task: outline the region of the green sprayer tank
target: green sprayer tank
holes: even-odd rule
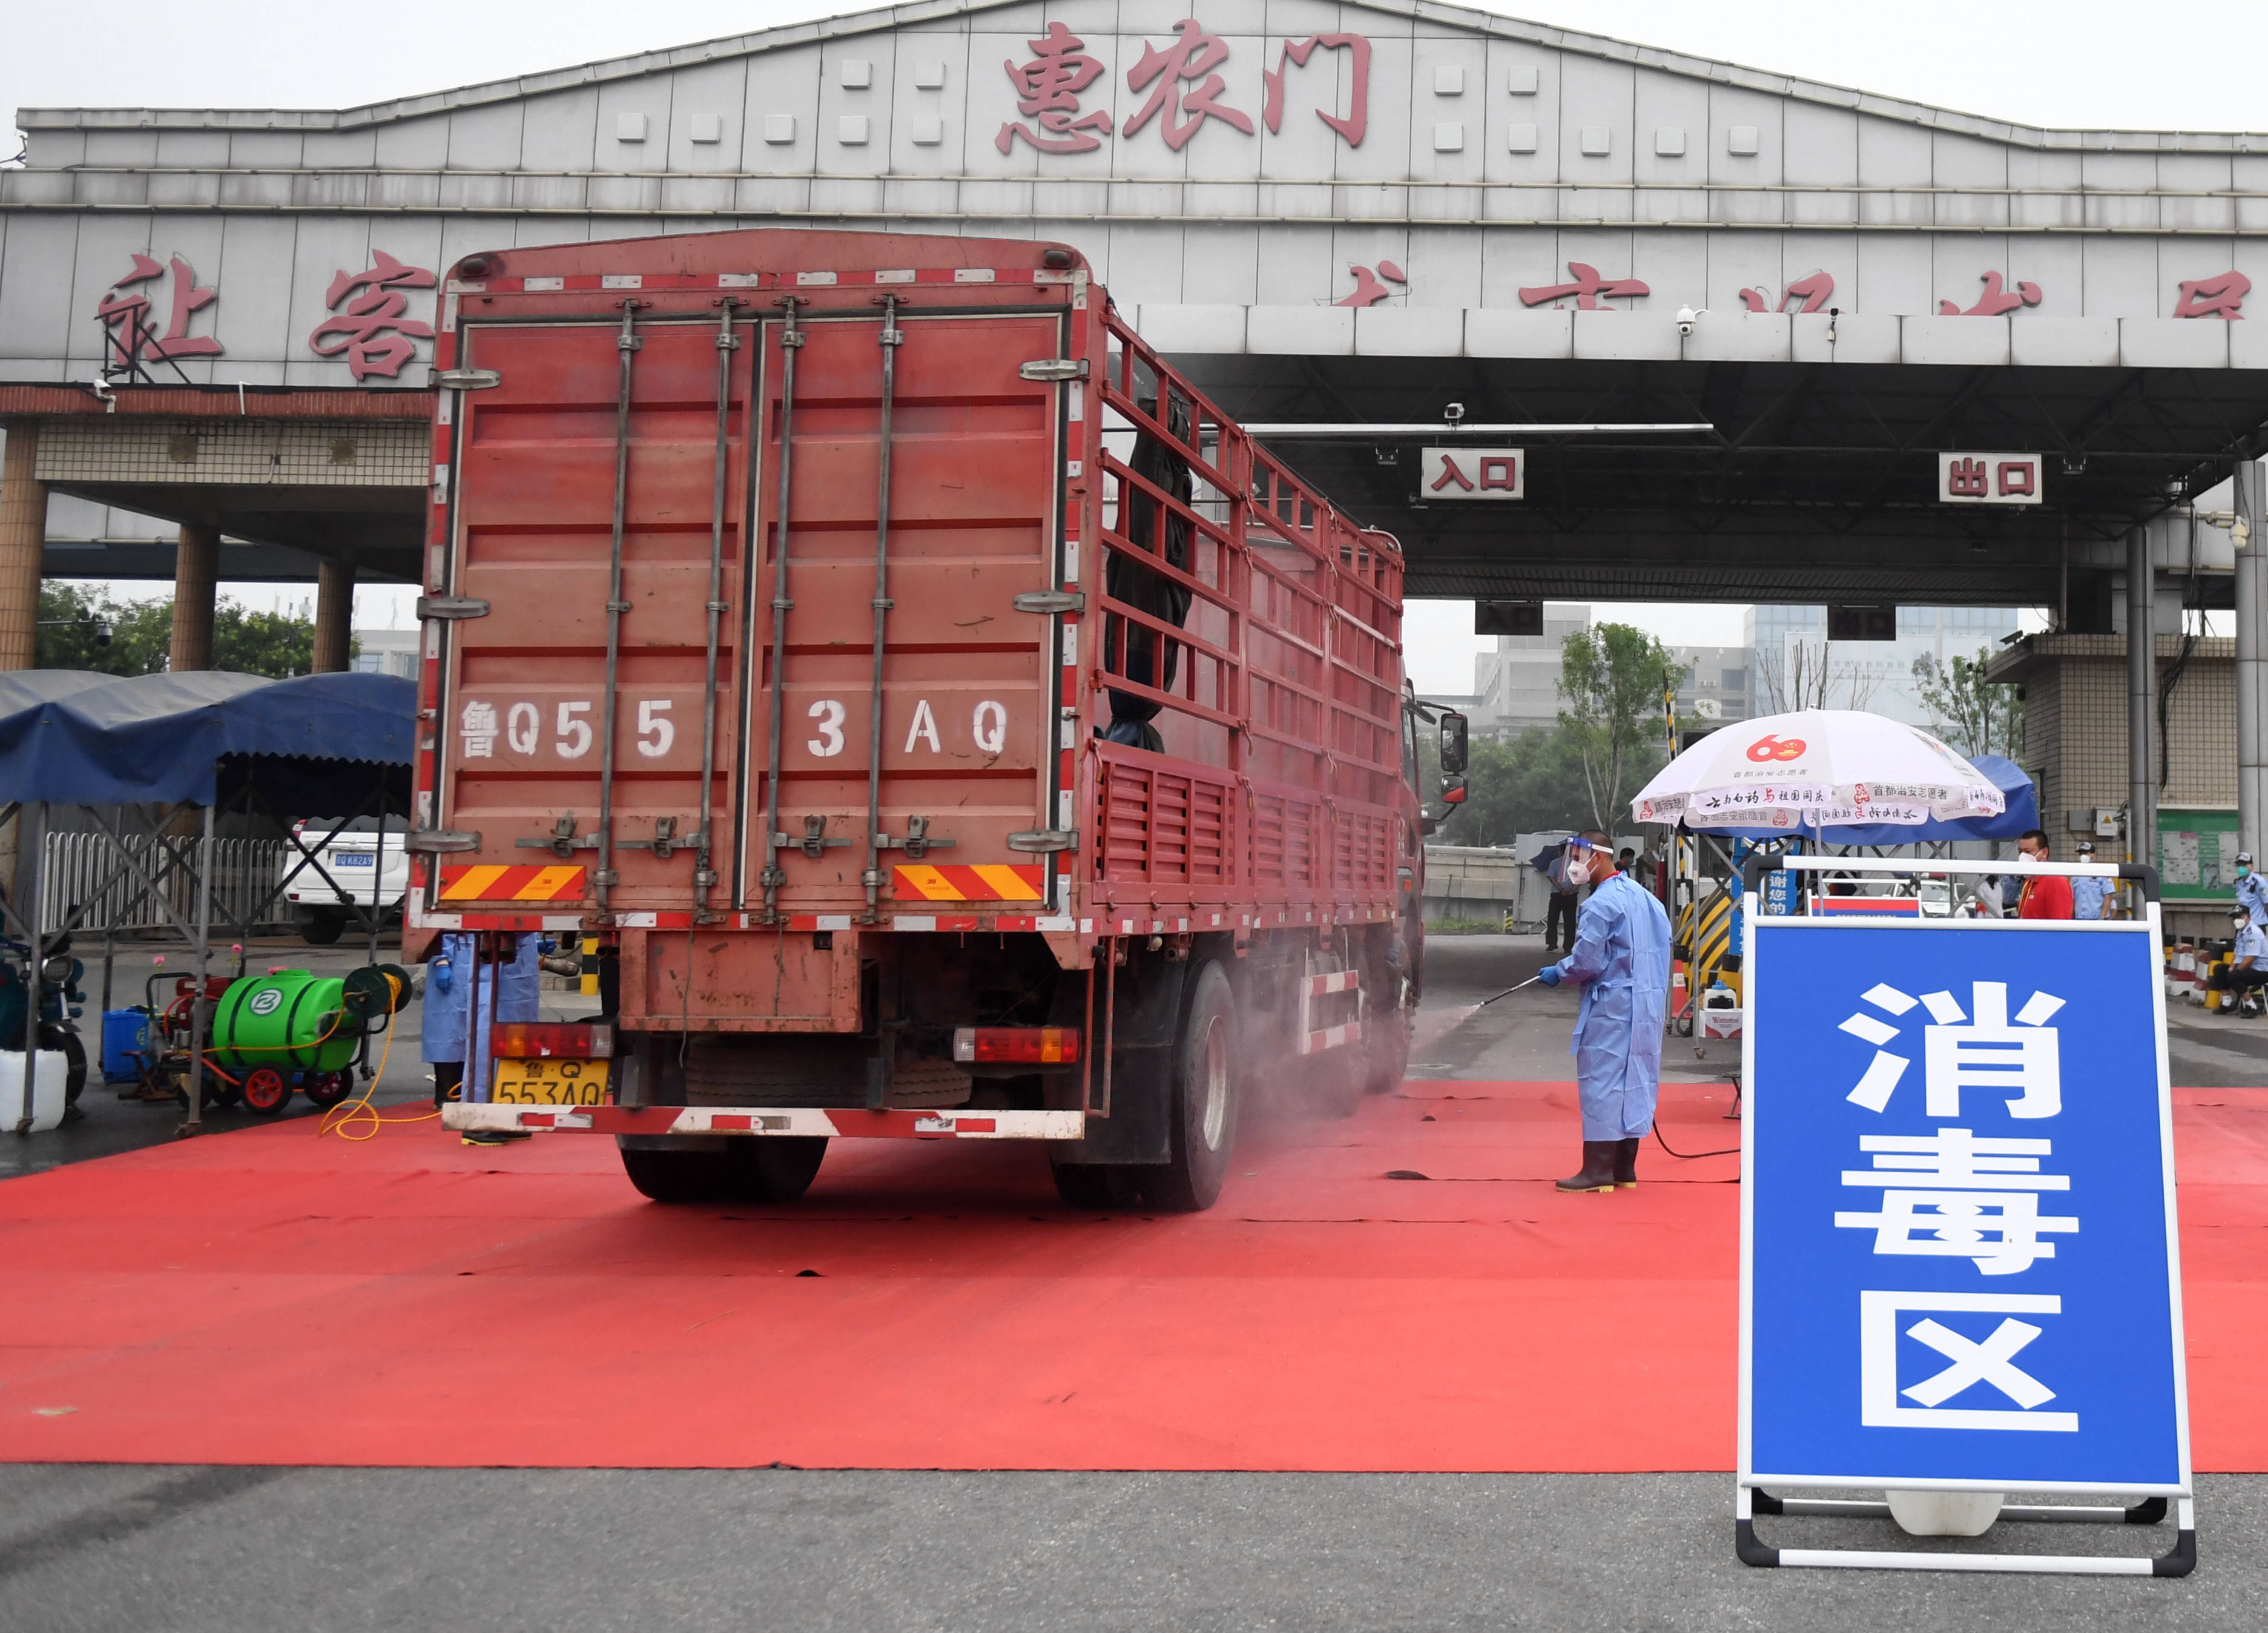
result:
[[[320,976],[304,969],[283,970],[233,982],[215,1006],[211,1033],[214,1061],[227,1070],[245,1070],[268,1065],[281,1071],[338,1071],[355,1062],[368,1019],[396,1010],[408,987],[407,974],[389,966],[353,970],[345,978]],[[388,990],[387,976],[399,978],[400,988]]]

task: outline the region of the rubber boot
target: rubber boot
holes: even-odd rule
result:
[[[1567,1192],[1610,1192],[1616,1188],[1615,1165],[1618,1142],[1586,1140],[1583,1144],[1583,1167],[1578,1174],[1557,1181],[1557,1189]]]
[[[1637,1155],[1644,1136],[1630,1136],[1617,1142],[1614,1164],[1614,1176],[1616,1185],[1622,1188],[1635,1188],[1638,1182],[1635,1168]]]

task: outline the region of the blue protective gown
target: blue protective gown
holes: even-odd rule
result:
[[[1576,1062],[1585,1141],[1616,1141],[1644,1135],[1651,1129],[1655,1110],[1671,956],[1671,931],[1667,915],[1658,899],[1627,876],[1618,872],[1598,884],[1580,907],[1574,950],[1557,967],[1563,979],[1583,982],[1584,989],[1572,1045]]]
[[[2250,912],[2252,924],[2257,927],[2268,928],[2268,883],[2256,872],[2235,880],[2235,892],[2236,901]]]
[[[475,935],[453,931],[444,935],[434,962],[449,960],[453,978],[449,990],[443,992],[429,971],[423,1011],[422,1056],[427,1063],[465,1062],[463,1096],[468,1101],[486,1101],[490,1086],[489,1026],[496,1022],[534,1021],[539,1019],[541,936],[532,933],[519,934],[514,959],[489,966],[476,962]]]

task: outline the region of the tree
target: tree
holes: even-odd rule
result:
[[[106,593],[62,583],[42,583],[36,658],[37,666],[83,670],[121,675],[156,673],[167,668],[171,651],[173,605],[171,598],[122,602]],[[251,611],[225,598],[216,604],[213,636],[214,669],[277,678],[312,673],[313,629],[311,621],[282,614]],[[107,629],[110,640],[103,644],[98,631]],[[359,644],[350,643],[350,658]]]
[[[1567,736],[1556,728],[1530,727],[1511,741],[1476,737],[1469,747],[1465,803],[1454,807],[1437,836],[1441,843],[1481,846],[1509,844],[1521,833],[1566,829],[1587,824],[1588,798],[1580,758]],[[1438,786],[1438,749],[1430,733],[1421,739],[1421,786],[1429,790]]]
[[[1611,622],[1570,633],[1564,640],[1559,693],[1566,706],[1558,716],[1559,727],[1580,763],[1591,826],[1611,834],[1628,819],[1628,800],[1659,764],[1663,728],[1662,695],[1683,684],[1686,673],[1659,639],[1632,627]]]
[[[1945,665],[1926,652],[1916,658],[1911,669],[1921,702],[1931,713],[1933,732],[1965,755],[1996,754],[2013,760],[2021,755],[2025,708],[2014,685],[1992,683],[1984,678],[1991,651],[1981,647],[1972,660],[1956,654]]]
[[[1836,690],[1841,687],[1845,700],[1841,706],[1856,710],[1867,710],[1879,685],[1881,675],[1852,662],[1832,663],[1827,639],[1794,636],[1785,652],[1757,651],[1756,658],[1759,693],[1771,714],[1833,707]]]
[[[40,595],[40,627],[35,651],[36,666],[127,675],[151,673],[165,669],[170,647],[171,601],[120,602],[104,592],[86,590],[67,583],[42,582]]]

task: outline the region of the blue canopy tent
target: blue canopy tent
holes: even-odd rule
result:
[[[159,802],[215,805],[225,784],[239,787],[249,767],[223,771],[229,760],[337,762],[332,769],[260,767],[260,771],[291,774],[299,797],[269,799],[301,815],[331,815],[365,803],[374,766],[409,768],[414,739],[416,688],[409,680],[376,674],[330,673],[281,680],[222,672],[194,672],[119,678],[36,670],[0,681],[0,786],[12,800],[79,805],[116,805]]]
[[[194,945],[200,992],[210,956],[215,812],[225,805],[282,822],[291,816],[351,819],[373,811],[407,833],[416,688],[402,678],[336,673],[282,680],[218,671],[117,677],[65,671],[23,671],[0,677],[0,822],[18,818],[19,862],[15,900],[0,905],[7,927],[28,946],[26,1048],[39,1012],[42,961],[78,928],[113,929],[117,916],[148,902]],[[60,925],[46,926],[41,876],[49,806],[78,805],[109,842],[111,876],[68,908]],[[301,857],[290,874],[312,867],[369,928],[374,954],[381,908],[363,911],[293,833]],[[88,911],[123,880],[134,893],[99,926],[85,925]],[[194,848],[166,831],[186,810],[202,807],[201,838]],[[176,908],[165,884],[178,874],[195,886],[195,909]],[[234,925],[242,935],[284,889],[290,873]],[[189,1126],[200,1122],[201,1094],[191,1092]],[[129,813],[145,829],[129,842]],[[108,1004],[110,957],[105,953],[105,1007]]]

